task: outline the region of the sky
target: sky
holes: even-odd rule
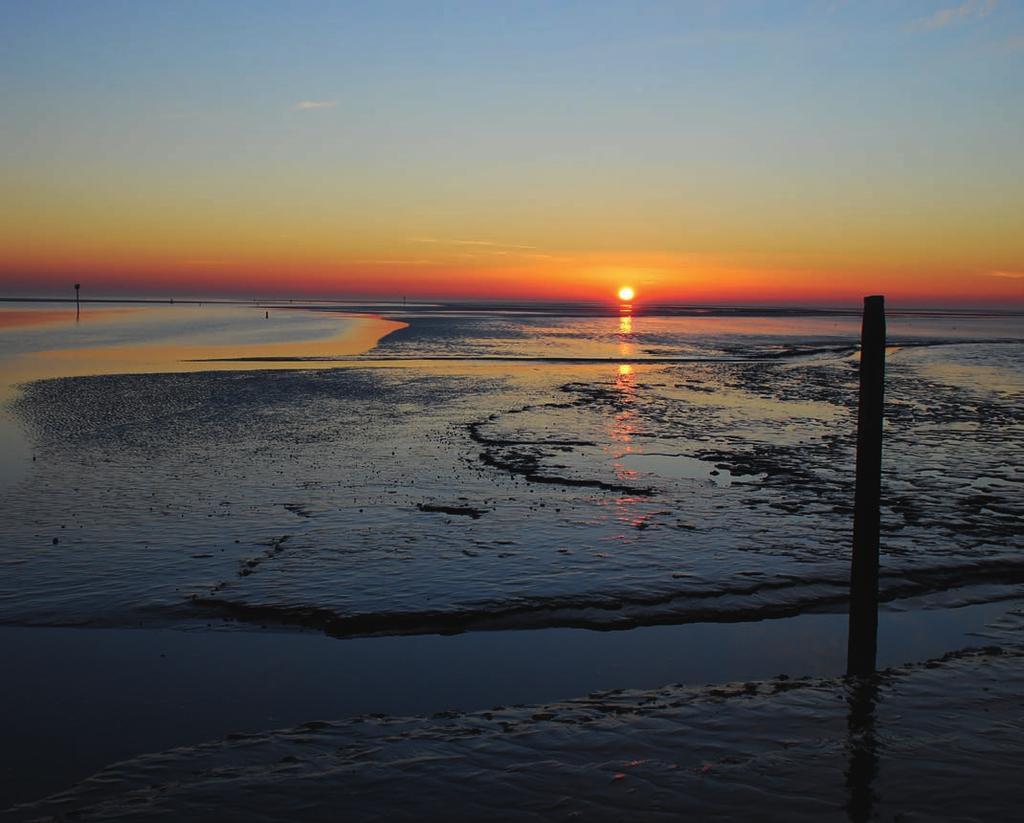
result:
[[[1024,0],[616,2],[312,2],[116,0],[0,0],[0,296],[68,294],[77,280],[88,296],[231,296],[605,300],[626,283],[649,302],[846,305],[874,292],[905,305],[1024,306]]]

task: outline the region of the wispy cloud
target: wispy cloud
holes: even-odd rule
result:
[[[380,258],[371,258],[367,259],[356,259],[349,261],[353,264],[364,265],[397,266],[429,266],[438,265],[438,261],[423,259],[402,259]]]
[[[530,253],[522,255],[529,259],[542,260],[556,262],[561,262],[565,263],[576,262],[577,258],[569,256],[554,255],[542,253]]]
[[[416,237],[410,239],[412,242],[434,244],[460,246],[476,246],[493,248],[498,249],[512,249],[529,250],[536,249],[536,246],[529,245],[502,243],[488,240],[474,239],[441,239],[429,237]]]
[[[325,100],[321,101],[315,100],[303,100],[294,104],[293,111],[306,111],[328,109],[336,107],[339,103],[335,100]]]
[[[998,271],[989,272],[990,276],[1009,279],[1024,279],[1024,272]]]
[[[942,9],[918,21],[916,28],[927,30],[935,30],[957,25],[973,20],[985,18],[994,10],[997,4],[997,0],[967,0],[959,5]]]

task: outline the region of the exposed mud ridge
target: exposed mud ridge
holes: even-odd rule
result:
[[[536,439],[532,440],[499,438],[484,435],[481,430],[486,421],[477,421],[467,424],[471,439],[478,443],[490,446],[510,447],[525,446],[547,446],[559,448],[585,446],[598,446],[594,440],[570,439]],[[511,410],[506,414],[518,413],[538,407],[532,404],[519,409]],[[544,404],[540,407],[547,408],[554,406],[563,407],[571,404]],[[490,414],[487,422],[496,420],[500,415],[495,414]]]
[[[505,438],[490,438],[481,431],[485,421],[476,421],[468,424],[470,439],[484,447],[479,458],[484,464],[525,478],[528,482],[576,487],[591,488],[637,496],[653,496],[657,491],[649,487],[641,487],[587,478],[579,478],[552,474],[542,469],[541,461],[556,456],[558,451],[569,451],[578,446],[593,446],[594,442],[583,440],[557,439],[516,440]],[[495,420],[498,415],[490,415],[489,420]],[[520,412],[525,409],[517,409],[510,413]]]
[[[244,560],[240,565],[238,576],[243,577],[250,575],[263,562],[273,557],[283,551],[284,543],[289,539],[289,535],[285,535],[272,541],[265,552],[255,557]]]
[[[192,596],[191,606],[214,615],[252,623],[300,626],[340,637],[459,633],[472,630],[583,628],[595,630],[622,630],[645,626],[706,622],[745,622],[793,616],[803,613],[843,610],[847,601],[848,577],[784,577],[721,587],[653,592],[647,598],[613,592],[544,598],[519,598],[509,601],[430,610],[344,614],[319,606],[252,603],[220,597]],[[881,574],[878,599],[883,602],[978,585],[1024,583],[1024,561],[988,564],[968,564],[927,569],[902,569]]]
[[[768,444],[759,444],[747,450],[717,449],[702,448],[693,452],[693,456],[700,460],[715,463],[717,468],[729,470],[733,475],[764,475],[766,481],[772,482],[813,484],[819,481],[815,474],[803,468],[798,456],[794,455],[793,451]]]
[[[299,517],[305,518],[309,518],[313,516],[313,513],[304,505],[300,503],[283,503],[282,505],[285,509]]]
[[[758,348],[751,356],[749,343],[744,343],[731,346],[723,346],[723,350],[732,354],[728,362],[738,362],[786,360],[824,355],[847,356],[859,352],[861,346],[854,344],[828,345],[788,345],[780,344]]]
[[[479,519],[487,510],[464,505],[448,505],[424,503],[418,503],[416,506],[418,510],[425,512],[441,513],[459,516],[465,516],[475,519]]]
[[[241,578],[248,577],[257,569],[259,565],[283,551],[285,541],[289,540],[289,535],[285,535],[270,542],[266,551],[254,557],[243,559],[239,564],[237,576]],[[211,587],[209,591],[213,594],[223,591],[230,584],[225,579]],[[192,555],[196,557],[211,557],[210,553],[201,555]]]
[[[650,690],[608,690],[565,701],[471,712],[446,711],[418,719],[375,715],[337,721],[313,720],[284,730],[228,735],[225,739],[143,756],[116,764],[67,791],[7,812],[5,820],[151,820],[182,819],[266,820],[506,820],[774,820],[809,821],[1009,819],[1021,800],[1018,782],[1024,724],[1018,707],[1024,679],[1024,651],[1013,642],[954,652],[927,662],[885,670],[870,678],[774,679],[697,688],[675,685]]]

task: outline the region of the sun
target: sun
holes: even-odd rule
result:
[[[635,296],[635,290],[629,286],[622,286],[617,293],[619,299],[623,302],[629,302],[633,300]]]

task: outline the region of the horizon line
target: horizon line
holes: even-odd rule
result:
[[[191,305],[214,304],[288,309],[328,305],[377,307],[384,309],[412,309],[430,307],[469,307],[478,309],[559,308],[604,309],[618,316],[626,306],[630,314],[657,315],[659,310],[692,311],[749,311],[823,313],[842,315],[859,314],[863,304],[854,298],[847,304],[816,302],[726,302],[636,301],[630,304],[607,300],[502,298],[440,298],[302,297],[258,296],[249,298],[221,296],[205,297],[92,297],[20,296],[0,295],[0,303],[18,304],[33,303],[101,304],[122,303],[153,305]],[[890,313],[984,314],[995,316],[1024,316],[1024,304],[1018,306],[970,304],[963,301],[926,304],[891,302],[887,299],[886,311]]]

